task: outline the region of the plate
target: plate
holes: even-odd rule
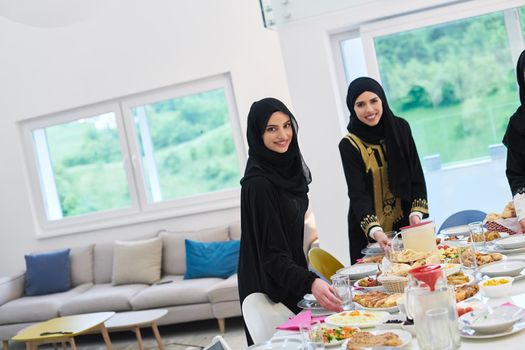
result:
[[[303,309],[312,310],[318,310],[325,309],[316,301],[310,301],[303,299],[297,303],[297,306]]]
[[[501,238],[494,241],[495,245],[503,249],[512,249],[521,248],[525,247],[525,235],[523,234],[517,234],[505,238]]]
[[[399,314],[390,315],[387,320],[386,320],[382,323],[376,326],[377,329],[402,329],[402,324],[406,321],[406,317],[398,313]],[[396,323],[385,323],[388,321],[400,321]]]
[[[335,314],[329,316],[325,318],[325,323],[334,326],[352,326],[361,328],[372,327],[382,323],[388,318],[390,313],[383,311],[350,310],[352,311],[345,311]]]
[[[382,285],[370,287],[364,287],[359,285],[359,280],[354,283],[354,286],[356,290],[373,291],[384,290],[383,286]]]
[[[517,259],[509,259],[507,260],[503,260],[483,265],[479,268],[479,272],[490,277],[509,276],[518,276],[525,267],[525,260]]]
[[[357,302],[354,302],[355,305],[360,309],[370,311],[384,311],[390,313],[398,312],[399,310],[398,306],[397,305],[392,307],[380,308],[381,307],[376,308],[372,308],[363,306]]]
[[[400,339],[402,343],[398,346],[394,347],[396,348],[400,348],[404,347],[409,344],[412,340],[412,334],[407,331],[399,329],[386,329],[384,330],[373,330],[369,332],[373,334],[374,335],[378,335],[389,332],[395,333]],[[346,350],[347,348],[347,344],[349,340],[348,339],[343,342],[343,344],[341,347],[342,350]],[[365,348],[367,347],[362,347]]]
[[[508,249],[504,249],[500,248],[494,244],[489,244],[485,249],[487,252],[492,253],[514,254],[519,253],[525,253],[525,247],[520,248]]]
[[[507,330],[499,333],[493,333],[489,334],[477,332],[469,328],[465,327],[461,327],[459,331],[460,331],[460,336],[464,338],[479,339],[493,338],[505,336],[513,334],[522,331],[525,327],[525,321],[521,321],[520,323],[515,323],[512,329]]]
[[[346,341],[354,332],[356,332],[360,331],[360,329],[356,327],[351,327],[347,326],[343,327],[334,327],[326,325],[327,326],[322,326],[322,329],[342,329],[346,327],[348,328],[352,328],[352,333],[346,338],[341,340],[337,340],[327,343],[325,341],[324,345],[327,347],[330,347],[339,345]],[[323,331],[323,338],[324,336],[325,335]]]
[[[465,235],[470,233],[470,231],[468,225],[459,225],[461,226],[456,226],[447,228],[440,231],[440,234],[447,236]]]
[[[382,250],[378,251],[370,250],[367,248],[365,248],[361,250],[361,253],[366,256],[375,256],[382,255],[385,253]]]
[[[277,349],[282,350],[301,350],[303,345],[302,340],[294,338],[286,337],[272,339],[263,343],[255,344],[246,349],[255,350]]]
[[[446,264],[442,264],[442,265],[445,269],[446,276],[448,276],[456,273],[460,271],[461,269],[461,264],[456,264],[448,263]]]
[[[369,244],[365,249],[372,253],[383,253],[383,251],[379,244],[380,243],[374,242],[376,243]]]
[[[303,297],[304,300],[312,302],[316,302],[316,299],[314,295],[312,294],[305,294]]]
[[[455,287],[459,287],[464,285],[471,284],[471,285],[476,283],[477,282],[475,277],[471,273],[465,272],[462,273],[468,278],[468,282],[466,282],[464,283],[451,285]]]
[[[378,270],[378,263],[363,263],[361,264],[355,264],[351,266],[342,268],[336,271],[336,274],[348,275],[351,279],[356,280],[372,275],[376,274]]]
[[[471,329],[478,333],[488,334],[504,332],[511,329],[513,325],[521,319],[525,315],[525,311],[523,309],[513,306],[500,306],[502,307],[497,307],[489,311],[488,309],[475,310],[463,315],[458,319],[461,326]]]

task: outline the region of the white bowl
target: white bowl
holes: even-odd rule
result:
[[[525,247],[525,234],[517,234],[508,237],[499,239],[494,242],[496,245],[505,249],[513,249],[518,248]]]
[[[495,308],[492,310],[485,309],[472,311],[461,316],[459,319],[460,324],[481,333],[498,333],[510,328],[525,315],[525,310],[514,306],[501,306]]]
[[[499,277],[496,277],[481,281],[478,285],[479,285],[480,289],[485,296],[493,298],[498,298],[505,297],[509,295],[510,291],[514,278],[510,276],[503,276]],[[491,283],[500,281],[508,281],[502,284],[488,285]]]
[[[490,277],[507,276],[518,276],[525,267],[525,260],[511,259],[513,260],[508,260],[503,260],[481,266],[479,269],[480,272]]]
[[[336,271],[336,274],[348,275],[351,280],[357,280],[377,273],[378,269],[378,263],[364,263],[362,264],[357,264],[347,267],[342,268]]]

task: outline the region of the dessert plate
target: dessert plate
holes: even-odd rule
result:
[[[378,263],[363,263],[361,264],[355,264],[351,266],[342,268],[337,270],[336,274],[348,275],[352,280],[356,280],[372,275],[376,274],[378,270]]]

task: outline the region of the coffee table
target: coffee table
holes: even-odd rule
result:
[[[35,324],[23,329],[11,339],[14,341],[25,342],[27,350],[36,350],[39,344],[54,343],[69,343],[72,350],[77,350],[74,337],[87,332],[95,330],[99,330],[102,334],[105,343],[108,350],[112,350],[111,342],[107,331],[104,322],[113,316],[116,312],[102,312],[95,313],[75,315],[59,317]]]
[[[135,333],[140,350],[144,350],[144,347],[141,335],[140,328],[151,327],[160,350],[164,350],[163,342],[162,342],[156,321],[168,313],[167,309],[154,309],[152,310],[146,310],[123,312],[116,313],[115,315],[105,322],[106,329],[110,332],[127,330],[132,331]]]

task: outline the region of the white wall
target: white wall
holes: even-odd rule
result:
[[[322,247],[328,250],[345,263],[349,263],[349,256],[347,226],[347,215],[349,203],[345,181],[337,144],[345,133],[341,126],[347,124],[348,112],[340,97],[347,94],[339,88],[337,74],[341,74],[335,66],[334,53],[331,48],[330,35],[358,28],[361,24],[442,4],[461,1],[439,0],[430,1],[420,0],[376,0],[338,11],[291,22],[277,26],[295,115],[300,126],[300,136],[304,158],[312,170],[313,181],[310,187],[310,192]],[[499,212],[510,198],[510,194],[503,171],[505,165],[500,161],[495,164],[489,163],[430,174],[427,178],[431,215],[435,211],[437,225],[456,209],[479,209]],[[472,193],[482,193],[487,186],[491,188],[490,195],[471,197]],[[476,174],[492,175],[481,177]],[[448,190],[442,191],[444,185]]]
[[[93,2],[94,8],[86,9],[86,2],[80,8],[85,14],[52,11],[42,8],[43,14],[23,17],[24,11],[6,11],[6,4],[0,6],[0,222],[0,277],[25,268],[23,255],[31,251],[127,238],[153,232],[163,228],[179,229],[208,227],[239,218],[239,209],[234,209],[73,235],[36,240],[31,205],[23,166],[21,144],[16,122],[26,119],[131,94],[226,72],[231,72],[244,137],[246,115],[252,102],[266,96],[276,96],[288,104],[289,98],[277,33],[263,28],[258,1],[236,0],[147,1],[107,0]],[[33,2],[25,13],[39,11],[37,2]],[[41,17],[52,13],[54,17],[44,22]],[[31,1],[20,1],[19,7]],[[24,23],[37,23],[33,26]]]

